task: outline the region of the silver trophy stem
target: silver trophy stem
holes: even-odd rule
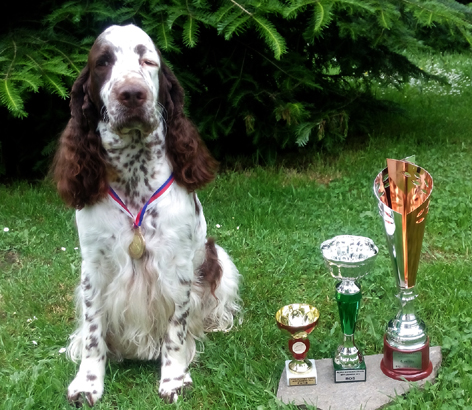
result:
[[[343,341],[342,345],[338,347],[334,359],[334,363],[342,366],[343,368],[348,369],[358,367],[362,360],[362,356],[358,349],[354,343],[354,334],[349,335],[343,334]]]
[[[401,309],[397,314],[395,318],[389,321],[386,332],[387,342],[393,347],[407,351],[416,350],[425,345],[427,341],[426,328],[424,322],[415,315],[414,302],[417,296],[415,293],[414,288],[402,289],[401,287],[398,297],[400,299]]]

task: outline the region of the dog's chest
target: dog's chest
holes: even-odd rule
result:
[[[91,207],[87,207],[77,213],[77,222],[83,255],[85,259],[99,262],[109,275],[113,276],[124,269],[132,271],[155,269],[172,264],[182,259],[192,260],[195,250],[196,244],[203,243],[206,233],[206,225],[197,196],[189,194],[174,182],[168,188],[165,193],[145,209],[132,207],[127,211],[113,199],[111,195],[100,203]],[[129,248],[136,234],[138,224],[145,243],[142,257],[132,259]],[[129,198],[123,195],[123,201],[128,207]],[[118,191],[121,196],[124,189],[122,189]]]
[[[138,213],[154,193],[171,175],[171,167],[165,155],[165,145],[162,130],[162,125],[153,133],[145,137],[138,132],[131,132],[126,135],[119,136],[111,132],[104,122],[99,127],[103,145],[107,152],[107,156],[110,167],[110,186],[115,190],[126,205],[134,213]]]

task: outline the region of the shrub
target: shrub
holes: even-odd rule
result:
[[[249,152],[267,155],[277,150],[310,145],[339,146],[351,130],[369,122],[368,115],[383,106],[370,92],[374,83],[400,85],[411,78],[432,78],[408,59],[407,54],[436,47],[434,40],[426,47],[422,40],[426,32],[443,34],[445,30],[471,44],[471,12],[468,7],[452,0],[298,0],[229,0],[214,2],[204,0],[184,1],[134,0],[106,3],[90,0],[86,2],[69,1],[46,15],[40,31],[17,30],[0,39],[0,65],[3,75],[0,81],[0,103],[19,119],[28,115],[23,102],[32,94],[40,89],[65,98],[72,80],[84,63],[87,51],[94,37],[108,25],[134,23],[142,27],[154,40],[186,89],[188,112],[216,154]]]

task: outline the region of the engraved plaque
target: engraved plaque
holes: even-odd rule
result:
[[[354,369],[352,370],[341,370],[335,371],[335,381],[336,383],[361,381],[362,382],[366,381],[366,370],[359,369],[355,370]]]
[[[418,370],[422,369],[422,353],[421,351],[410,353],[408,353],[393,351],[393,369],[418,369]]]
[[[292,386],[311,385],[316,385],[316,377],[310,377],[306,378],[290,378],[289,381],[289,385]]]

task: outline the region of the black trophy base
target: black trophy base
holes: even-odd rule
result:
[[[335,383],[361,382],[366,382],[366,367],[365,362],[361,362],[357,368],[353,369],[347,369],[343,368],[338,364],[335,363],[333,358],[334,375],[334,379]]]

